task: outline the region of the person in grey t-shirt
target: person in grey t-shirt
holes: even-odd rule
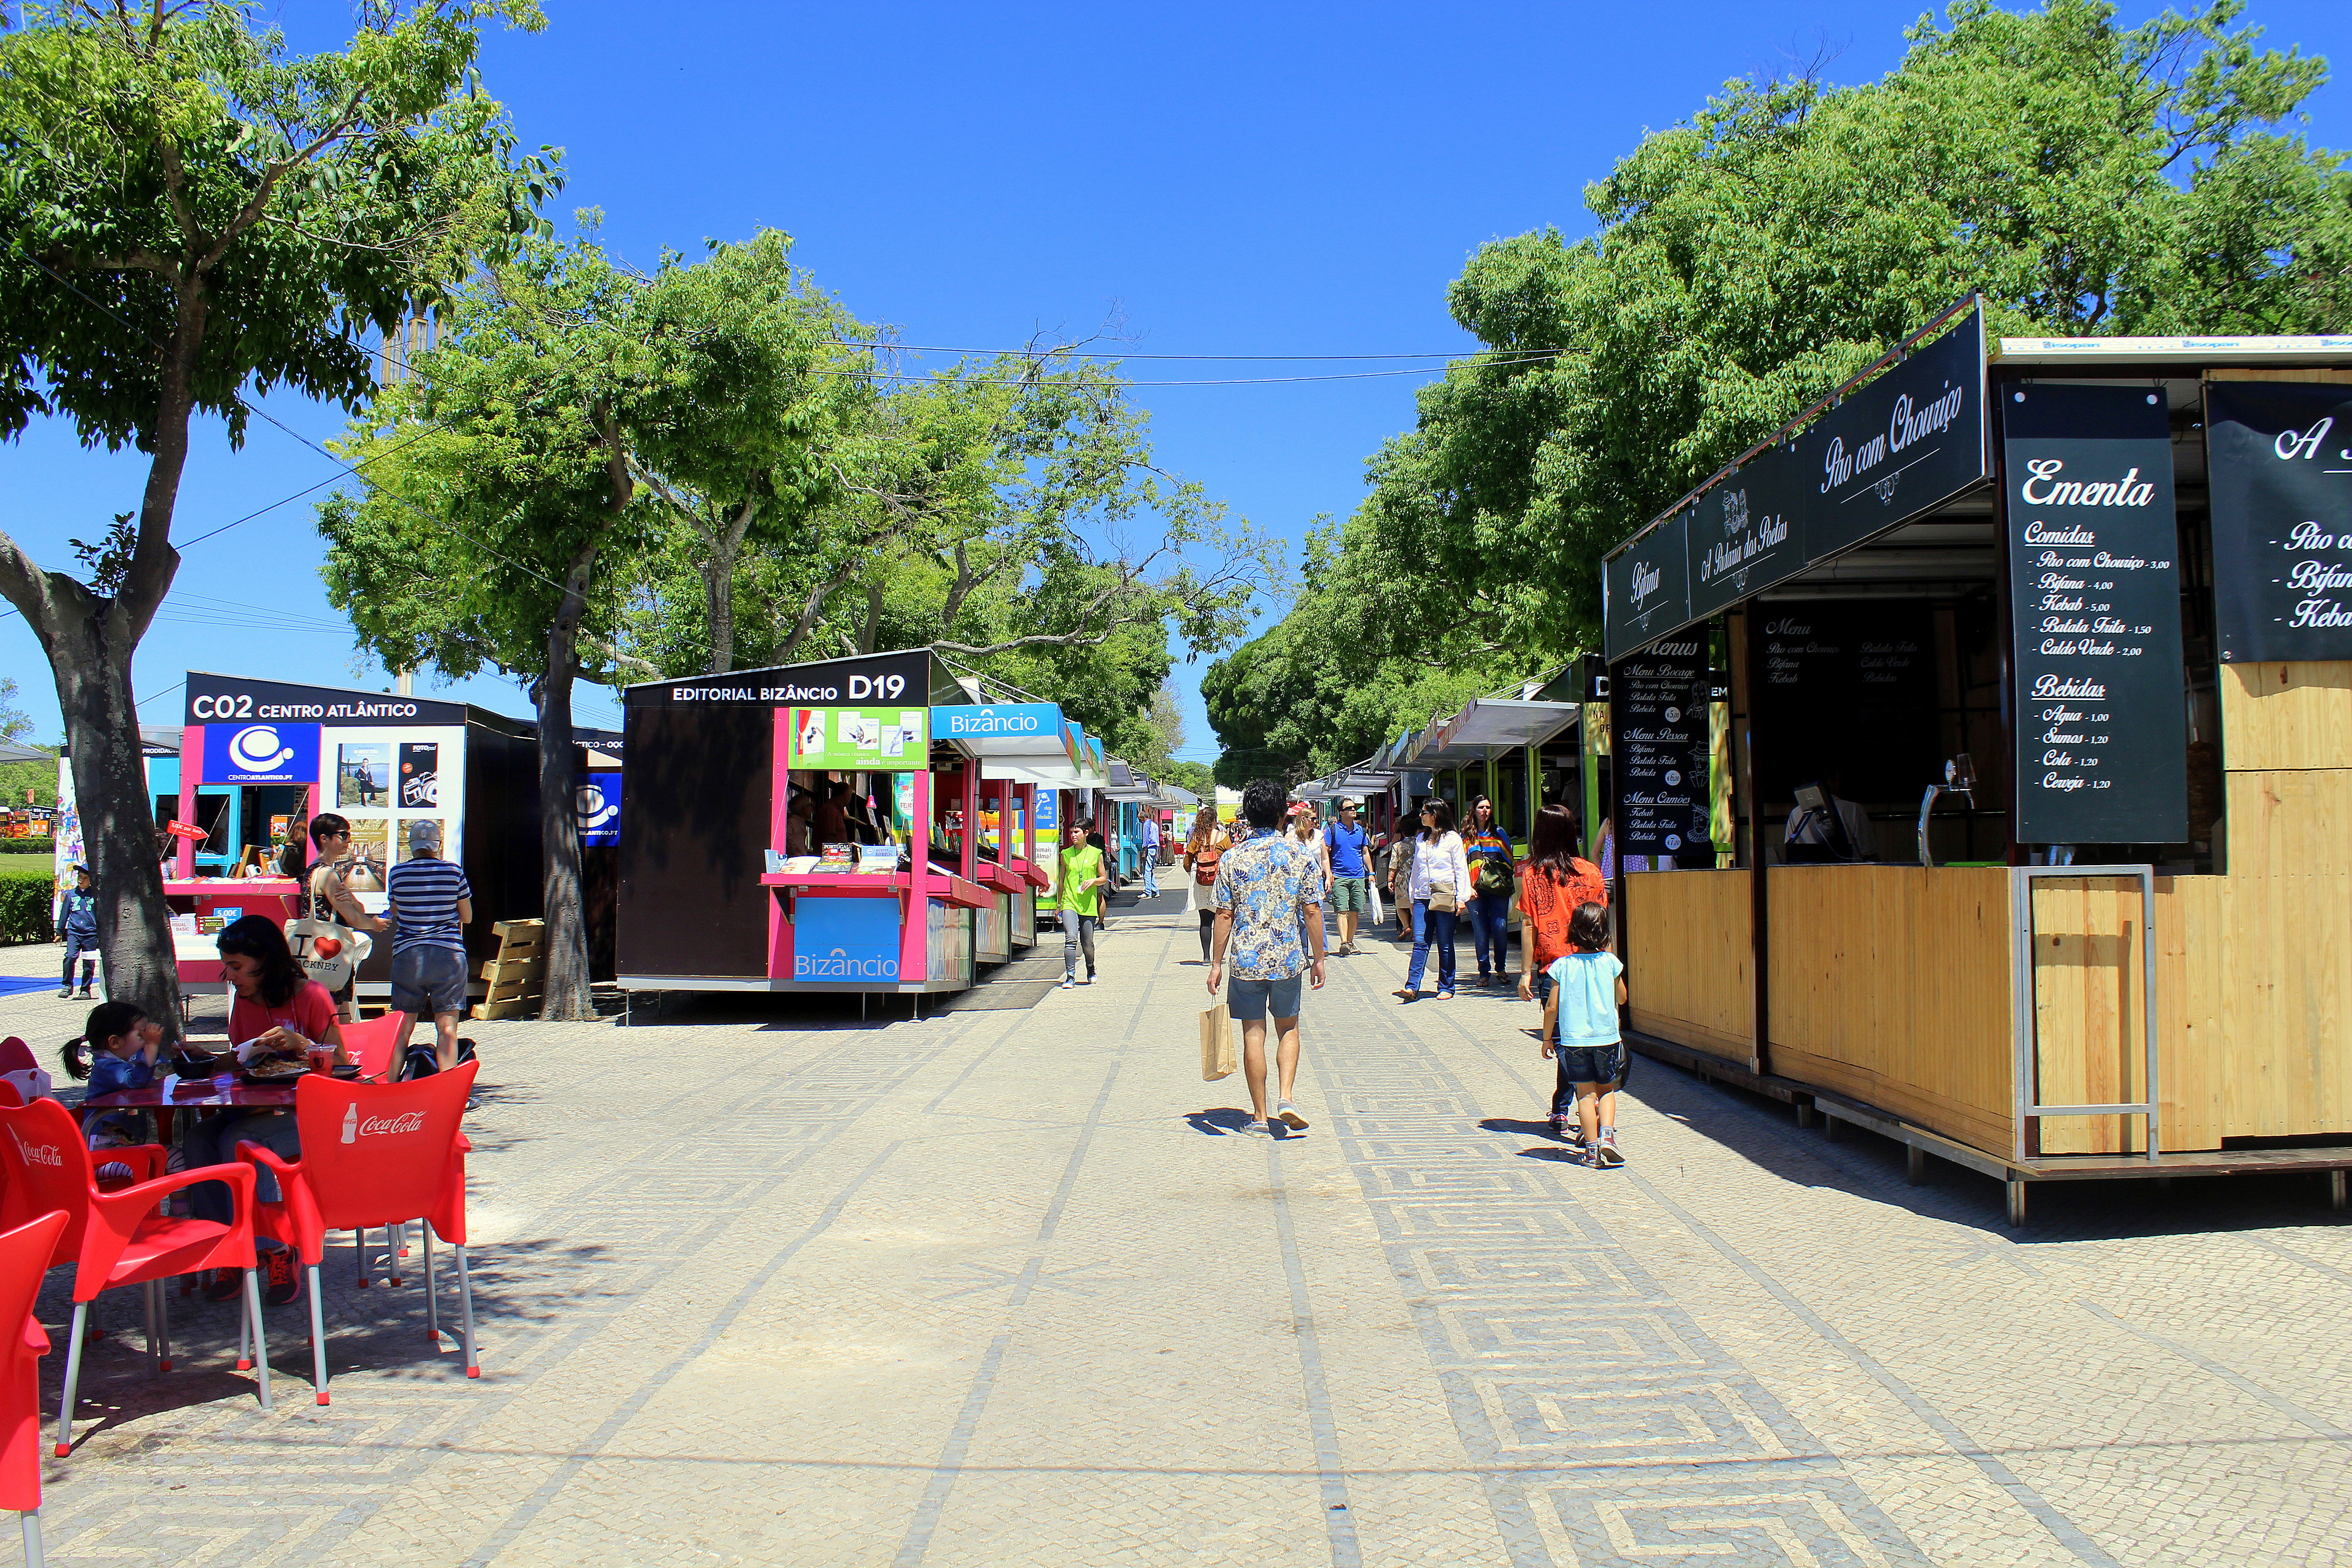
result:
[[[462,868],[440,857],[439,825],[427,819],[408,825],[411,858],[394,866],[387,878],[390,913],[395,931],[393,956],[391,1007],[406,1015],[396,1060],[405,1061],[410,1035],[419,1016],[432,1016],[436,1030],[436,1059],[443,1071],[456,1067],[457,1058],[457,1024],[466,1006],[468,975],[463,928],[471,921],[470,885]]]

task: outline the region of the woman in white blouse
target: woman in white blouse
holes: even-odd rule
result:
[[[1411,842],[1412,866],[1409,887],[1414,942],[1405,986],[1394,994],[1406,1002],[1417,1000],[1432,945],[1438,951],[1438,999],[1453,998],[1455,974],[1455,931],[1458,916],[1471,887],[1465,845],[1455,829],[1452,807],[1441,798],[1432,798],[1422,806],[1423,831]]]

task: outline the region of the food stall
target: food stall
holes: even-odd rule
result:
[[[277,873],[276,854],[290,832],[323,811],[346,816],[362,865],[353,885],[362,907],[380,914],[386,904],[383,873],[407,855],[406,828],[416,820],[434,820],[443,828],[443,854],[467,868],[478,917],[467,941],[478,958],[495,954],[494,920],[532,917],[541,907],[536,740],[532,725],[462,703],[189,672],[176,752],[150,745],[148,767],[160,820],[192,830],[171,835],[164,886],[183,984],[218,984],[222,972],[213,939],[227,922],[254,912],[282,921],[298,911],[300,883]],[[379,941],[357,973],[357,994],[362,1000],[389,993],[390,942]],[[70,769],[60,765],[60,798],[70,800]]]
[[[980,963],[1000,962],[1034,934],[1035,895],[1047,882],[1043,829],[1059,816],[1038,798],[1061,776],[1076,777],[1082,742],[1051,704],[992,704],[927,649],[639,684],[623,692],[631,821],[619,849],[617,980],[630,991],[748,991],[925,994],[968,989]],[[794,794],[847,783],[854,804],[872,803],[868,841],[794,854]]]
[[[1933,1154],[2003,1180],[2017,1221],[2032,1182],[2264,1170],[2317,1171],[2339,1205],[2352,1158],[2352,1023],[2331,1000],[2352,983],[2352,338],[1986,340],[1980,302],[1969,300],[1682,499],[1606,557],[1603,591],[1612,754],[1609,792],[1622,863],[1688,867],[1621,874],[1618,903],[1636,1047],[1908,1143],[1916,1179]],[[1730,853],[1712,855],[1708,697],[1727,687]]]

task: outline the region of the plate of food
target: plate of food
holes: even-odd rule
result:
[[[307,1060],[299,1058],[265,1058],[237,1068],[238,1078],[250,1084],[261,1085],[291,1083],[310,1071]]]

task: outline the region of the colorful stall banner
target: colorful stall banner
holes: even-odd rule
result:
[[[439,748],[437,742],[402,742],[399,747],[399,805],[404,809],[432,809],[439,804],[437,763]]]
[[[575,819],[579,842],[583,847],[617,846],[621,832],[623,795],[623,775],[615,770],[579,775],[575,781]]]
[[[797,708],[793,709],[787,763],[792,768],[838,772],[923,770],[929,766],[929,709]]]
[[[1049,703],[962,706],[939,709],[940,734],[945,740],[1009,739],[1033,735],[1055,738],[1063,720],[1058,706]]]
[[[1061,793],[1057,790],[1040,788],[1035,793],[1036,811],[1036,830],[1040,836],[1059,831]]]
[[[317,783],[319,776],[320,734],[317,724],[262,723],[237,725],[214,723],[205,726],[202,782],[207,784]]]
[[[800,897],[793,901],[793,980],[805,982],[870,983],[898,981],[900,943],[898,903],[895,899]]]

